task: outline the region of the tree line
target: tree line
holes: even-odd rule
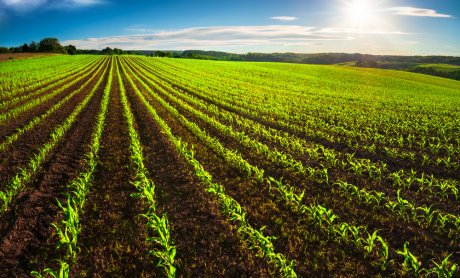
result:
[[[65,53],[73,55],[78,53],[76,47],[72,45],[62,46],[57,38],[48,37],[50,38],[45,38],[38,42],[33,41],[29,43],[25,43],[19,46],[13,47],[0,47],[0,53],[32,53],[36,52],[49,53],[61,53],[65,54]]]
[[[138,51],[125,51],[121,49],[117,48],[113,48],[107,47],[102,50],[88,50],[78,49],[73,45],[70,44],[65,46],[61,45],[61,44],[57,38],[49,37],[43,39],[38,42],[33,41],[29,43],[25,43],[21,45],[13,47],[0,47],[0,54],[9,53],[38,53],[36,52],[45,53],[58,53],[74,55],[77,54],[91,54],[112,55],[135,54],[144,54]]]

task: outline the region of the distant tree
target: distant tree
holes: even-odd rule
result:
[[[30,51],[29,46],[27,43],[23,44],[21,47],[21,51],[24,52],[29,52]]]
[[[170,52],[160,51],[156,51],[155,53],[155,57],[168,57],[172,58],[174,55],[174,53]]]
[[[375,61],[371,59],[361,58],[363,59],[359,59],[356,63],[356,66],[361,67],[376,68],[378,67],[378,63]]]
[[[2,54],[9,53],[9,49],[5,47],[0,47],[0,54]]]
[[[114,48],[113,50],[113,54],[118,55],[122,55],[123,54],[123,50],[118,48]]]
[[[65,47],[67,53],[71,55],[72,55],[76,54],[77,50],[75,46],[73,45],[69,45]]]
[[[38,44],[34,41],[32,41],[29,45],[29,51],[32,52],[37,52],[38,50]]]
[[[109,47],[107,47],[101,51],[101,54],[106,55],[111,55],[113,54],[113,50]]]
[[[58,39],[56,38],[45,38],[40,41],[39,46],[38,48],[39,52],[46,52],[61,53],[65,53],[65,51],[64,47],[60,44]]]
[[[20,53],[22,51],[21,47],[10,47],[9,50],[10,53]]]

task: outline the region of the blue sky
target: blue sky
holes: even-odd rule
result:
[[[46,37],[56,37],[64,44],[75,44],[78,48],[99,49],[109,46],[125,49],[196,49],[228,51],[241,53],[250,52],[299,52],[304,53],[327,52],[337,52],[382,54],[423,55],[435,54],[460,56],[460,0],[276,0],[232,0],[172,1],[148,0],[132,1],[108,0],[0,0],[0,46],[18,45]]]

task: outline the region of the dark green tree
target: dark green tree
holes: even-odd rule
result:
[[[109,47],[107,47],[101,51],[101,54],[106,55],[111,55],[113,54],[113,50]]]
[[[71,55],[72,55],[76,54],[77,50],[75,46],[73,45],[69,45],[65,47],[67,53]]]
[[[58,39],[56,38],[45,38],[40,41],[39,46],[38,48],[39,52],[46,52],[61,53],[65,53],[65,51],[64,47],[60,44]]]
[[[32,52],[37,52],[38,50],[38,44],[34,41],[32,41],[29,45],[29,51]]]
[[[26,43],[22,45],[21,48],[22,52],[30,52],[30,49],[28,44]]]

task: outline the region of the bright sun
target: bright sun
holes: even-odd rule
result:
[[[373,23],[375,16],[374,9],[369,0],[352,0],[345,2],[344,10],[348,23],[354,27],[370,27]]]

